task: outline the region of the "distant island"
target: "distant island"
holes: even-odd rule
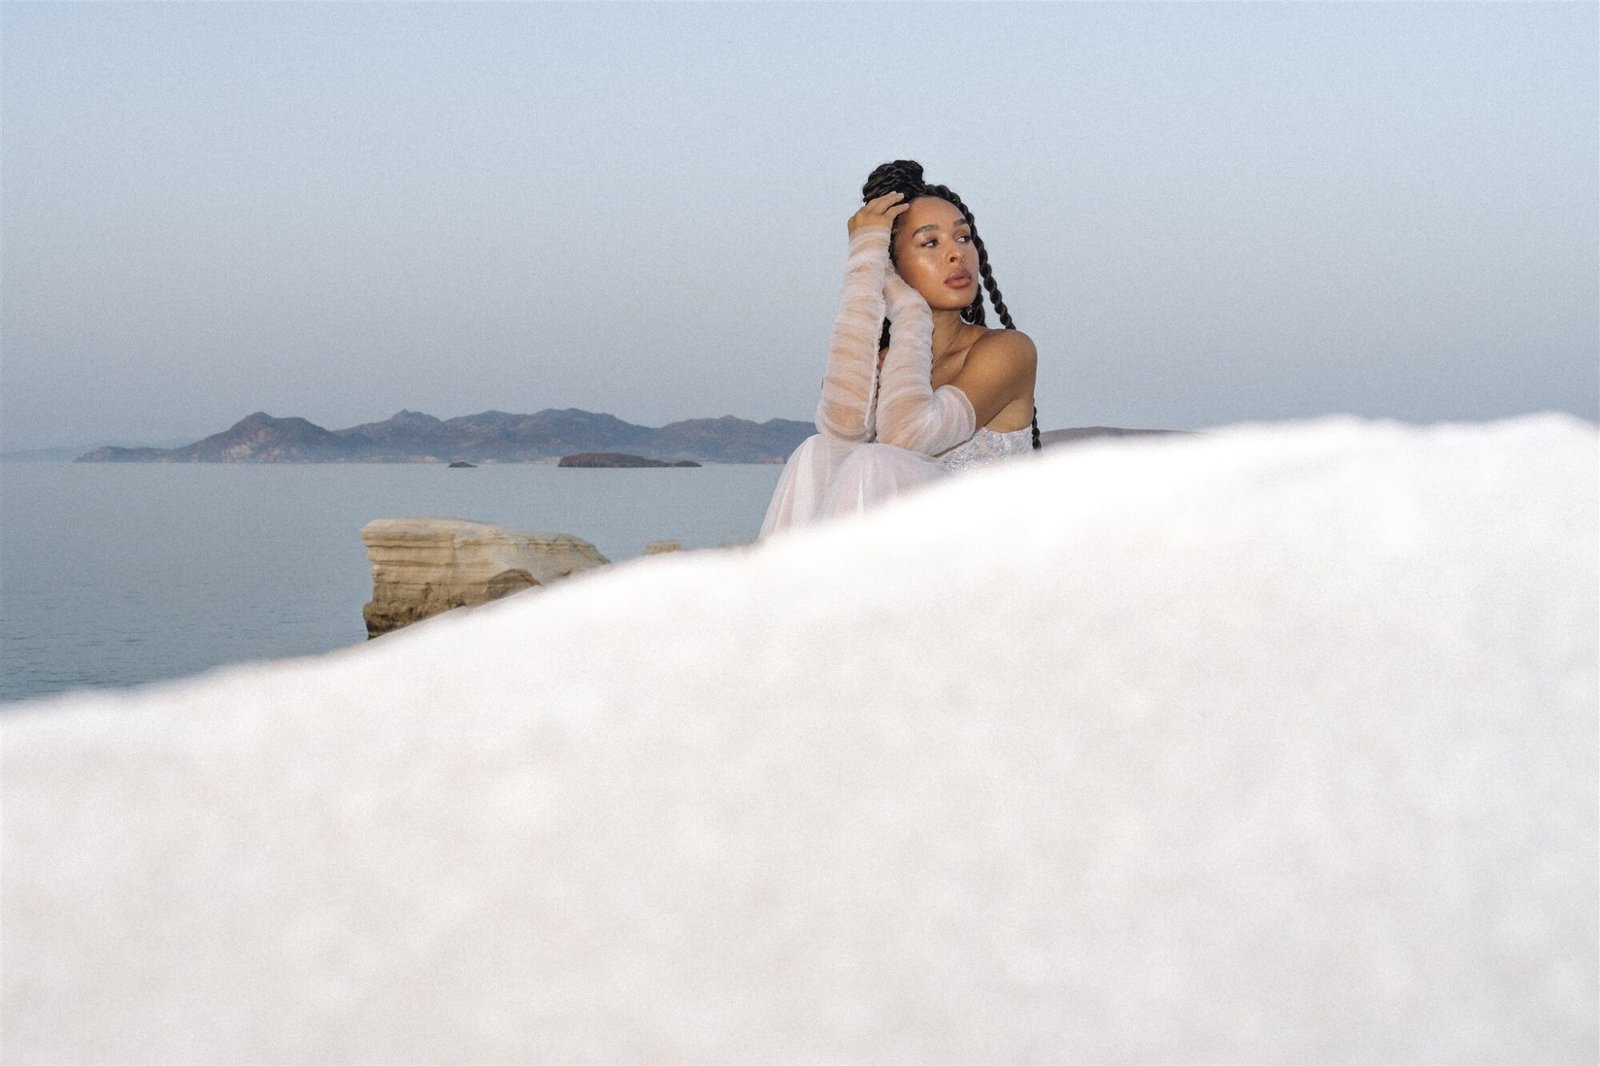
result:
[[[680,466],[707,463],[782,463],[803,440],[817,431],[812,423],[778,418],[758,423],[730,416],[679,421],[657,428],[634,425],[607,414],[574,409],[546,409],[530,415],[491,411],[444,420],[404,409],[387,420],[331,431],[299,417],[281,418],[254,412],[226,430],[178,448],[104,446],[77,457],[74,462],[231,463],[441,463],[464,467],[484,463],[555,463],[573,467]],[[1097,438],[1182,434],[1188,431],[1094,426],[1052,430],[1040,434],[1045,447]]]
[[[588,452],[563,456],[558,463],[558,467],[577,468],[657,468],[680,467],[701,467],[701,463],[691,460],[667,461],[647,458],[627,453],[604,452],[600,453]]]
[[[585,453],[627,457],[625,462],[580,462],[568,465],[679,465],[697,463],[781,463],[815,428],[812,423],[778,418],[759,423],[733,417],[678,421],[656,429],[632,424],[610,415],[575,409],[546,409],[530,415],[491,411],[446,420],[404,409],[387,420],[331,431],[299,417],[279,418],[257,411],[224,431],[179,448],[101,447],[76,458],[77,462],[238,463],[476,463],[552,462]]]

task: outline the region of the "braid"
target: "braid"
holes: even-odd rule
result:
[[[1003,327],[1009,330],[1016,329],[993,275],[984,243],[978,233],[973,214],[956,193],[946,186],[925,184],[921,164],[910,160],[897,160],[874,168],[862,190],[863,202],[891,192],[903,192],[906,203],[918,196],[936,196],[949,202],[961,212],[970,230],[973,243],[977,249],[982,287],[975,295],[971,304],[961,312],[962,321],[977,325],[985,325],[984,292],[988,294]],[[1042,446],[1035,405],[1031,424],[1033,450],[1040,450]],[[890,324],[886,318],[882,325],[879,344],[880,350],[889,344]]]
[[[986,248],[974,227],[973,232],[973,241],[978,250],[980,274],[984,288],[986,289],[1004,328],[1011,330],[1017,329],[1005,304],[989,264]],[[1042,446],[1037,416],[1037,406],[1034,405],[1031,422],[1033,450],[1040,450]],[[979,306],[977,322],[983,324],[982,310]],[[963,209],[971,226],[971,215]]]
[[[1003,327],[1009,330],[1015,330],[1016,326],[1005,304],[998,285],[993,276],[986,248],[977,229],[974,215],[955,193],[946,186],[929,186],[927,191],[951,202],[963,215],[969,227],[979,260],[979,270],[983,287],[987,292]],[[985,325],[985,318],[981,292],[976,295],[972,304],[962,315],[965,320],[978,325]],[[1042,447],[1035,404],[1031,421],[1033,449],[1039,451]]]
[[[980,237],[975,234],[973,239],[978,251],[980,275],[984,286],[1004,328],[1015,329],[1016,327],[1002,298],[998,285],[993,276],[986,249]]]

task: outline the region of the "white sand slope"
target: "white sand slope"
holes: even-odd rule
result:
[[[1597,1054],[1597,485],[1600,451],[1592,425],[1547,415],[1490,425],[1418,428],[1343,419],[1087,446],[950,483],[857,521],[797,533],[749,552],[657,557],[421,625],[337,655],[228,670],[140,691],[35,704],[3,717],[3,1056],[10,1061],[1595,1061]]]

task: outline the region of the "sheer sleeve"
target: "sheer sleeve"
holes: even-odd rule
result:
[[[875,229],[858,232],[850,238],[843,292],[816,414],[816,426],[821,434],[847,441],[865,441],[871,439],[877,375],[878,340],[885,311],[883,287],[888,267],[889,232]]]
[[[966,394],[951,384],[935,390],[931,387],[933,318],[925,299],[891,270],[884,279],[887,310],[892,326],[889,346],[885,357],[877,414],[877,431],[880,442],[932,455],[942,452],[972,437],[976,430],[975,412]]]

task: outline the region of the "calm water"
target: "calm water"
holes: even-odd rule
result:
[[[436,515],[489,521],[516,529],[570,533],[588,540],[614,563],[640,555],[649,541],[676,538],[688,549],[753,541],[781,467],[723,465],[679,469],[583,470],[519,464],[453,470],[437,465],[295,465],[2,463],[0,467],[0,700],[13,700],[86,686],[121,686],[186,675],[225,663],[322,652],[365,640],[361,611],[371,592],[370,570],[358,529],[373,517]]]

